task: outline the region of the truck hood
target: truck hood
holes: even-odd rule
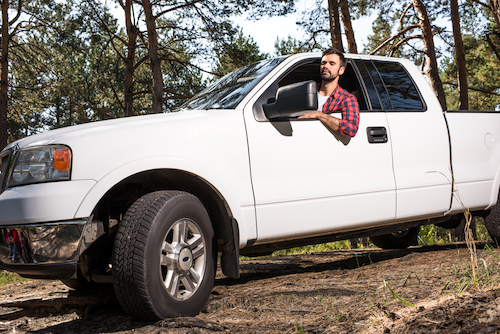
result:
[[[16,146],[24,148],[52,144],[64,144],[71,138],[83,138],[89,135],[96,136],[106,133],[110,136],[116,131],[124,128],[135,129],[138,131],[150,125],[159,123],[166,124],[206,116],[211,111],[201,110],[190,110],[177,112],[160,114],[153,114],[116,119],[93,122],[84,124],[66,127],[48,131],[23,138],[8,145],[6,149]]]
[[[224,166],[235,166],[241,170],[248,168],[248,155],[246,133],[242,110],[224,110],[191,110],[172,113],[138,116],[114,120],[102,121],[54,130],[24,138],[10,145],[18,145],[20,149],[44,145],[59,144],[70,146],[72,153],[72,180],[99,180],[114,170],[131,166],[126,172],[135,173],[144,170],[163,168],[175,168],[193,172],[193,166],[201,166],[217,173],[224,173]]]

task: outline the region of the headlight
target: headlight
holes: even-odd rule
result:
[[[20,150],[17,154],[12,168],[8,185],[9,187],[33,183],[62,180],[70,180],[72,154],[69,147],[61,145],[51,145]]]

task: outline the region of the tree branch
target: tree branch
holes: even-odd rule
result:
[[[394,40],[402,35],[408,31],[413,29],[420,28],[420,25],[418,24],[414,24],[402,30],[395,35],[391,37],[388,38],[374,50],[369,53],[371,55],[375,54],[377,52],[385,46],[390,42]]]
[[[392,57],[393,55],[401,45],[407,42],[412,39],[423,39],[423,37],[420,33],[419,35],[412,35],[404,38],[400,41],[394,46],[392,48],[389,57]]]
[[[493,52],[499,61],[500,61],[500,55],[499,51],[495,45],[494,44],[489,35],[488,33],[485,38],[488,44],[491,48]]]
[[[8,22],[9,26],[15,23],[19,18],[21,14],[22,2],[22,0],[18,0],[18,6],[16,15],[9,23]]]
[[[299,46],[300,50],[302,48],[310,42],[312,41],[310,40],[314,40],[314,43],[316,43],[316,41],[315,39],[317,34],[322,33],[330,33],[330,31],[326,29],[322,29],[312,32],[311,38],[310,38]]]
[[[488,4],[486,4],[478,0],[470,0],[473,2],[488,8],[491,9],[490,5]]]
[[[164,99],[165,101],[173,99],[185,99],[193,97],[193,95],[186,95],[178,93],[166,88],[164,88],[164,92],[169,93],[173,95],[173,97],[165,97]]]
[[[468,89],[474,91],[490,95],[500,96],[500,93],[492,92],[477,88],[468,87]],[[458,84],[452,82],[447,81],[445,82],[442,83],[448,85],[452,86],[457,87],[458,87]]]
[[[182,8],[191,6],[199,2],[205,1],[203,0],[194,0],[193,2],[187,3],[171,8],[168,9],[161,12],[155,16],[155,20],[156,19],[161,16],[169,12],[171,12]]]
[[[402,31],[403,27],[403,19],[406,15],[406,14],[411,7],[413,7],[413,3],[410,3],[404,10],[401,16],[400,17],[399,21],[400,23],[400,28]]]
[[[113,115],[108,113],[94,105],[90,102],[85,102],[81,105],[86,105],[91,108],[91,109],[96,111],[103,116],[104,116],[105,119],[114,119],[117,117]]]

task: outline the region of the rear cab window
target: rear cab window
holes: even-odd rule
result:
[[[411,77],[402,65],[396,62],[364,60],[356,60],[355,63],[362,77],[368,95],[372,110],[399,111],[425,111],[426,109],[421,95]]]

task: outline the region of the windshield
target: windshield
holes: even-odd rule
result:
[[[226,75],[207,88],[202,91],[187,102],[180,108],[184,109],[234,109],[250,90],[266,75],[286,58],[283,57],[265,60],[251,64]]]

